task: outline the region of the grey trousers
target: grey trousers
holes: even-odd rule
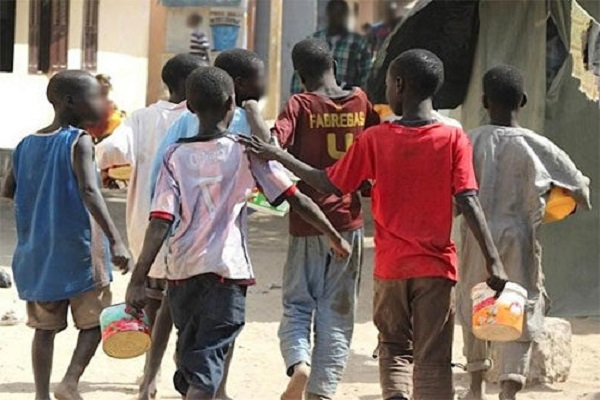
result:
[[[471,372],[480,371],[484,371],[490,368],[492,364],[490,351],[492,345],[498,349],[498,378],[500,382],[507,381],[512,381],[517,382],[524,386],[529,369],[532,347],[532,341],[517,341],[491,344],[488,342],[478,339],[472,334],[471,327],[463,327],[464,349],[464,354],[467,359],[467,371]]]

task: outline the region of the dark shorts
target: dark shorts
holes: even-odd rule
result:
[[[187,392],[190,385],[208,394],[215,395],[223,377],[224,366],[227,353],[245,324],[246,293],[247,287],[223,279],[213,274],[202,274],[184,281],[169,283],[168,294],[173,320],[178,332],[177,346],[176,348],[178,363],[174,379],[175,388],[184,396]]]

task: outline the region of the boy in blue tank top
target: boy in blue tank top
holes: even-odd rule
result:
[[[58,73],[48,83],[47,96],[55,111],[54,121],[47,127],[23,139],[14,151],[12,168],[9,172],[2,187],[2,197],[14,199],[17,234],[17,243],[12,266],[19,297],[27,302],[28,325],[36,330],[32,346],[33,370],[37,400],[50,400],[49,388],[55,334],[67,328],[67,313],[70,306],[74,322],[80,332],[71,362],[61,383],[57,386],[54,394],[57,400],[81,399],[78,389],[79,379],[93,356],[100,341],[99,317],[101,310],[112,302],[109,284],[112,279],[109,259],[126,273],[130,256],[112,220],[98,187],[92,138],[79,127],[85,123],[96,122],[102,114],[102,105],[98,83],[88,72],[71,70]]]

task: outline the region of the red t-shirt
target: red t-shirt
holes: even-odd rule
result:
[[[326,171],[331,182],[344,193],[352,192],[366,179],[374,180],[372,195],[372,210],[375,227],[376,260],[374,275],[381,279],[405,279],[425,277],[442,277],[456,281],[456,248],[450,237],[453,217],[453,195],[468,190],[477,190],[477,184],[472,162],[472,147],[466,134],[460,129],[439,123],[418,127],[407,127],[392,123],[386,123],[367,130],[356,140],[344,158]]]
[[[297,158],[316,168],[323,169],[330,166],[343,156],[355,139],[365,128],[379,123],[379,117],[368,100],[366,95],[360,88],[354,88],[348,95],[340,98],[330,98],[323,95],[309,92],[295,95],[290,98],[284,110],[275,123],[272,133],[278,140],[281,146]],[[361,228],[363,221],[359,196],[354,190],[341,197],[321,193],[300,181],[298,188],[317,203],[337,230],[343,232]],[[290,212],[290,234],[294,236],[309,236],[322,234],[305,221],[296,212]]]

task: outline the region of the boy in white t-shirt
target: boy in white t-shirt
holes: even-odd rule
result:
[[[167,61],[162,71],[162,79],[169,90],[169,97],[167,101],[161,100],[145,108],[135,111],[113,134],[96,146],[98,168],[104,171],[115,166],[131,165],[132,170],[128,188],[126,218],[128,241],[134,259],[138,259],[142,249],[144,236],[148,223],[151,201],[149,190],[151,177],[150,173],[154,157],[168,130],[186,109],[186,95],[185,84],[188,77],[197,67],[208,65],[198,57],[190,54],[179,54]],[[154,381],[165,351],[172,328],[172,322],[167,301],[163,302],[166,272],[166,251],[163,250],[150,269],[147,281],[147,293],[149,300],[145,309],[153,325],[152,338],[152,346],[147,356],[143,379],[140,385],[139,399],[146,400],[156,393]]]
[[[164,158],[155,190],[150,223],[145,237],[144,246],[127,291],[126,304],[138,309],[146,305],[144,285],[146,276],[167,235],[168,249],[167,277],[169,284],[168,295],[175,325],[178,331],[177,356],[178,364],[174,379],[176,389],[188,399],[213,399],[222,379],[226,355],[245,324],[245,306],[247,286],[254,284],[255,279],[247,249],[246,199],[249,192],[258,184],[267,198],[274,204],[287,200],[309,221],[330,238],[333,251],[337,256],[348,257],[350,246],[331,225],[317,206],[295,188],[282,167],[275,163],[267,163],[247,155],[243,146],[227,130],[235,109],[234,80],[224,71],[214,67],[204,67],[191,74],[187,83],[188,106],[194,111],[200,120],[202,128],[197,136],[180,140],[169,148]]]

